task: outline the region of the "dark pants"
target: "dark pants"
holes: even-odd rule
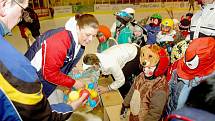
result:
[[[140,48],[138,48],[138,51],[136,57],[132,60],[126,63],[125,65],[122,69],[123,73],[125,77],[125,83],[121,88],[120,86],[119,90],[123,98],[125,98],[125,97],[130,89],[132,84],[133,84],[133,79],[142,72],[142,69],[140,69],[140,63],[139,59],[140,55]]]

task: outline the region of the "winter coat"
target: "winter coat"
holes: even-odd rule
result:
[[[131,44],[127,43],[126,44],[122,44],[113,46],[110,48],[106,50],[101,53],[96,53],[97,56],[100,62],[100,63],[102,74],[107,75],[112,74],[115,80],[111,85],[110,83],[110,88],[116,90],[122,86],[125,82],[125,77],[123,73],[122,69],[126,64],[128,62],[132,60],[136,57],[138,50],[136,45],[135,44]]]
[[[49,102],[42,92],[42,84],[38,81],[38,77],[35,68],[31,64],[28,59],[24,57],[22,53],[19,52],[6,41],[3,36],[8,33],[5,26],[0,21],[0,34],[1,32],[0,39],[0,120],[29,121],[50,121],[50,120],[54,121],[65,120],[69,118],[72,113],[73,108],[66,104],[58,104],[50,106]]]
[[[214,24],[215,16],[215,3],[211,3],[213,4],[208,4],[204,5],[200,11],[195,14],[194,15],[191,20],[191,24],[190,28],[191,34],[190,32],[191,40],[197,38],[207,36],[215,36],[215,22]]]
[[[130,105],[130,109],[131,113],[130,114],[129,121],[157,121],[161,119],[162,118],[162,114],[167,100],[168,94],[168,85],[165,76],[160,76],[154,79],[150,80],[149,80],[144,77],[144,73],[142,72],[141,74],[137,76],[129,92],[124,100],[124,105]]]
[[[100,43],[99,44],[97,48],[97,52],[100,53],[105,50],[109,48],[114,45],[117,45],[118,44],[114,38],[111,37],[109,38],[104,42]]]
[[[117,21],[112,25],[111,30],[113,37],[114,38],[117,40],[118,44],[130,43],[133,41],[131,41],[133,34],[133,32],[130,28],[131,24],[127,24],[127,25],[121,28],[120,29],[118,34],[116,30],[120,23],[121,22]]]
[[[82,46],[78,44],[78,39],[76,29],[76,23],[77,23],[74,17],[67,22],[67,23],[65,28],[61,28],[50,30],[46,32],[37,38],[37,40],[28,50],[25,55],[31,62],[31,63],[37,70],[40,80],[43,84],[43,89],[47,96],[48,96],[53,92],[57,85],[65,86],[66,87],[70,88],[74,85],[75,81],[75,80],[68,76],[67,75],[70,71],[77,63],[80,59],[83,54],[85,48]]]
[[[160,26],[156,26],[154,27],[148,24],[149,25],[145,25],[144,27],[147,31],[147,35],[148,33],[147,38],[146,44],[155,44],[156,42],[156,36],[160,31],[160,29],[161,31]]]

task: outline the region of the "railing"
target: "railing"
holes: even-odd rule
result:
[[[72,5],[86,5],[101,4],[138,4],[142,3],[155,2],[180,2],[184,1],[182,2],[186,2],[189,0],[50,0],[53,6],[57,6]]]

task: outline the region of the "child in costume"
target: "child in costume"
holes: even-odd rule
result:
[[[157,121],[161,119],[162,117],[162,113],[164,109],[167,100],[168,94],[168,86],[165,75],[164,74],[166,71],[168,67],[169,62],[169,58],[167,52],[162,48],[156,45],[147,45],[141,48],[140,59],[140,63],[143,68],[143,72],[138,75],[135,79],[133,84],[123,103],[123,107],[121,111],[121,114],[123,114],[126,108],[130,106],[130,112],[129,121]]]
[[[172,19],[165,19],[163,20],[162,21],[161,26],[161,30],[157,35],[157,36],[156,40],[159,45],[160,46],[168,50],[167,51],[170,55],[171,51],[171,50],[174,44],[175,34],[176,36],[176,32],[177,31],[173,30],[174,23]]]
[[[147,39],[146,44],[155,44],[156,42],[156,36],[160,31],[160,25],[162,20],[162,16],[158,13],[153,14],[150,18],[151,22],[143,27],[147,30],[148,36],[147,34]]]
[[[131,24],[133,24],[133,30],[132,28],[133,34],[132,39],[132,43],[136,43],[137,44],[141,47],[145,46],[146,44],[147,36],[147,32],[142,26],[135,22]]]
[[[199,84],[201,81],[206,79],[215,75],[215,39],[211,37],[202,37],[204,38],[199,38],[192,40],[189,45],[185,52],[185,53],[184,57],[177,61],[176,69],[172,69],[172,75],[169,84],[170,88],[170,92],[169,99],[167,104],[167,108],[166,113],[169,114],[173,111],[182,107],[183,107],[191,89]]]
[[[135,11],[131,8],[127,8],[125,9],[120,11],[113,15],[117,16],[116,17],[116,22],[112,25],[111,30],[113,37],[113,38],[117,40],[118,44],[129,43],[131,43],[131,40],[133,33],[130,27],[132,26],[130,22],[134,19],[134,15]]]
[[[97,39],[99,40],[99,44],[97,48],[97,52],[100,53],[110,47],[114,45],[117,45],[118,44],[115,39],[111,37],[111,33],[109,28],[108,27],[104,25],[100,25],[99,28],[97,35]]]
[[[190,20],[185,18],[182,18],[179,24],[178,25],[179,31],[177,31],[175,40],[175,44],[183,40],[190,40],[190,30],[189,32],[190,24]]]

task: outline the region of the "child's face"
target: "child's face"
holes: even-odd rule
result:
[[[141,31],[136,31],[138,30],[134,31],[134,32],[135,37],[139,37],[143,34],[142,33]]]
[[[152,66],[154,67],[144,67],[144,73],[146,77],[150,77],[153,76],[154,72],[156,68],[156,66]]]
[[[171,29],[171,27],[170,26],[166,26],[162,25],[161,28],[162,32],[167,34],[170,33]]]
[[[103,33],[99,32],[97,34],[97,39],[98,39],[100,43],[102,43],[106,41],[106,38]]]
[[[152,23],[155,23],[153,24],[158,25],[159,22],[158,19],[152,19]]]

